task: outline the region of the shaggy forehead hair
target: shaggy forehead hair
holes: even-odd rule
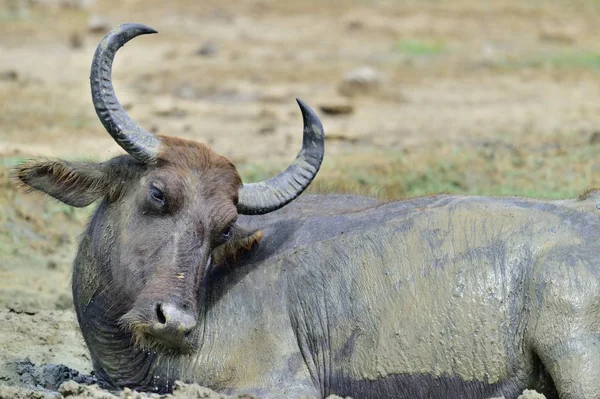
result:
[[[171,165],[185,173],[187,171],[201,172],[203,175],[203,179],[212,190],[222,192],[234,198],[234,203],[237,204],[238,190],[242,185],[242,181],[234,165],[226,158],[212,151],[207,145],[200,143],[173,137],[161,136],[161,139],[165,145],[159,154],[157,166],[161,167]]]

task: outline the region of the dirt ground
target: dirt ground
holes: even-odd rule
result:
[[[30,157],[58,157],[83,160],[105,160],[122,152],[97,121],[91,102],[88,77],[92,53],[105,32],[123,22],[140,22],[156,28],[160,33],[135,39],[118,54],[113,74],[117,94],[130,115],[150,131],[204,141],[237,164],[246,179],[256,179],[274,171],[292,159],[300,145],[301,118],[293,98],[300,97],[315,108],[322,117],[327,137],[326,159],[316,187],[402,196],[447,191],[481,194],[540,195],[553,198],[571,196],[600,182],[600,24],[600,2],[579,0],[482,2],[474,0],[423,1],[397,0],[247,0],[160,1],[156,0],[0,0],[0,384],[5,384],[0,396],[32,397],[17,369],[27,359],[36,366],[59,362],[83,373],[90,373],[90,361],[74,321],[70,288],[70,270],[78,236],[91,210],[69,208],[36,194],[27,194],[10,179],[10,167]]]

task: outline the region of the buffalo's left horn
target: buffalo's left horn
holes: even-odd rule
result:
[[[115,94],[111,79],[113,61],[117,50],[130,40],[142,34],[156,33],[156,30],[141,24],[124,24],[110,31],[99,44],[93,58],[90,79],[93,102],[97,115],[108,132],[123,149],[139,161],[146,164],[155,163],[160,150],[161,140],[136,124],[124,111]]]
[[[318,172],[324,156],[324,129],[319,119],[311,108],[298,98],[297,100],[302,113],[304,124],[302,148],[293,162],[287,169],[274,177],[263,182],[244,184],[239,193],[239,200],[237,208],[240,214],[251,215],[265,214],[277,210],[297,198],[310,184]]]

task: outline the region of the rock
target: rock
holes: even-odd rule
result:
[[[120,101],[122,107],[125,111],[129,111],[134,107],[134,103],[130,99],[127,99]]]
[[[83,47],[84,43],[83,37],[77,32],[72,32],[69,38],[69,44],[72,49],[80,49]]]
[[[600,131],[595,131],[591,136],[589,140],[589,143],[593,145],[595,144],[599,144],[600,142]]]
[[[348,73],[343,79],[339,86],[338,90],[340,94],[351,97],[351,96],[371,94],[377,91],[381,84],[382,79],[380,74],[374,69],[367,66],[363,66]]]
[[[12,70],[1,71],[0,74],[0,80],[9,81],[15,81],[18,79],[18,75],[17,71],[10,69]]]
[[[344,100],[337,100],[333,99],[335,100],[330,100],[319,105],[319,109],[324,113],[330,115],[345,115],[353,113],[354,109],[352,104]]]
[[[196,52],[196,55],[203,56],[213,56],[217,54],[219,50],[218,46],[215,42],[211,41],[208,41],[202,45]]]
[[[261,135],[271,135],[275,133],[276,131],[276,126],[273,124],[268,124],[259,128],[258,134]]]
[[[202,95],[199,90],[192,86],[188,85],[182,85],[174,90],[173,94],[177,97],[182,99],[191,100],[196,100],[202,97]]]
[[[185,111],[177,107],[174,101],[170,98],[161,98],[163,99],[156,100],[154,104],[153,111],[155,115],[163,117],[178,117],[180,118],[186,115]]]
[[[107,33],[111,28],[111,24],[109,20],[105,17],[95,14],[97,15],[91,15],[88,20],[88,31],[91,33]]]
[[[71,295],[69,295],[62,293],[58,298],[55,303],[55,308],[58,310],[65,310],[72,309],[73,307],[73,301]]]
[[[363,29],[365,26],[363,22],[361,20],[357,19],[352,19],[346,23],[346,29],[350,31],[355,31]]]
[[[578,27],[573,25],[566,25],[546,22],[540,26],[539,39],[541,41],[551,42],[561,44],[571,44],[575,42],[579,31]]]

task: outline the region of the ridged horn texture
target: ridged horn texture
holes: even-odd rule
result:
[[[302,148],[293,163],[284,171],[274,177],[263,182],[244,184],[239,193],[238,213],[248,215],[254,215],[265,214],[277,210],[297,198],[309,185],[315,177],[323,160],[324,152],[324,130],[322,124],[314,111],[301,100],[297,99],[303,118],[304,123]]]
[[[123,149],[139,161],[145,164],[155,163],[160,149],[161,143],[160,139],[137,125],[124,111],[115,94],[111,79],[113,62],[116,52],[126,43],[139,35],[157,33],[155,29],[139,24],[124,24],[112,30],[105,36],[96,49],[92,62],[90,78],[92,97],[97,115],[108,132]]]

